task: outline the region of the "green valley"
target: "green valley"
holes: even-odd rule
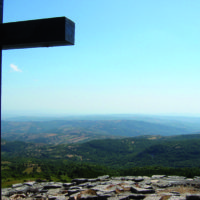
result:
[[[95,140],[84,143],[52,145],[15,141],[10,141],[2,140],[1,149],[1,159],[2,165],[1,170],[3,183],[7,184],[13,180],[19,180],[21,176],[23,180],[32,178],[36,179],[40,178],[44,179],[66,181],[76,177],[95,177],[99,175],[108,174],[115,176],[124,175],[146,175],[162,173],[167,174],[172,174],[188,176],[196,175],[200,175],[200,134],[189,134],[191,135],[169,136],[171,137],[157,136],[143,136],[118,139],[113,139]]]

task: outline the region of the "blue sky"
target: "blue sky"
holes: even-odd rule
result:
[[[3,51],[2,78],[2,115],[13,113],[17,115],[54,115],[83,114],[118,114],[122,113],[143,114],[168,114],[191,115],[200,115],[200,24],[200,0],[189,0],[142,0],[138,1],[134,0],[61,0],[37,0],[33,1],[27,0],[4,0],[4,22],[18,21],[43,18],[66,16],[76,23],[75,46],[10,50]]]

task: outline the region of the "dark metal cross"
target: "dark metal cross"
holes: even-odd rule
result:
[[[75,26],[74,22],[65,17],[49,18],[45,19],[33,20],[17,22],[7,23],[3,23],[3,0],[0,0],[0,51],[1,83],[2,81],[2,50],[11,49],[29,48],[38,47],[64,46],[69,45],[74,45]],[[0,102],[0,109],[1,107],[1,100]],[[0,89],[1,90],[2,86]],[[1,121],[1,116],[0,119]]]

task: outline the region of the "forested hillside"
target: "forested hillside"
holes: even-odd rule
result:
[[[68,181],[72,178],[81,177],[96,177],[100,175],[108,174],[113,176],[126,175],[149,175],[156,174],[183,175],[189,177],[200,174],[199,166],[200,168],[200,134],[191,134],[189,135],[184,135],[167,137],[161,136],[145,136],[117,139],[113,139],[95,140],[84,143],[70,144],[53,145],[30,143],[19,141],[7,141],[2,138],[1,149],[1,163],[2,183],[6,186],[14,182],[18,182],[24,180],[36,179],[40,178],[49,180],[64,181]]]
[[[66,159],[72,161],[78,161],[96,164],[101,164],[109,166],[124,167],[142,166],[155,165],[173,167],[200,167],[200,134],[195,134],[193,135],[173,136],[169,137],[157,136],[147,136],[118,139],[113,139],[95,140],[79,144],[74,144],[50,145],[30,143],[20,142],[10,142],[2,140],[1,150],[3,158],[18,157],[44,159]]]

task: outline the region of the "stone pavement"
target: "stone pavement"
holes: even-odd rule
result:
[[[26,182],[22,184],[15,184],[10,188],[2,188],[1,195],[3,200],[14,199],[24,199],[47,200],[115,200],[128,200],[132,199],[147,200],[200,200],[200,177],[195,177],[192,179],[187,179],[184,177],[175,176],[155,175],[151,177],[143,176],[137,177],[133,176],[119,177],[110,177],[107,175],[101,176],[95,179],[87,179],[83,178],[77,179],[73,179],[71,183],[51,182],[40,181],[36,182]]]

